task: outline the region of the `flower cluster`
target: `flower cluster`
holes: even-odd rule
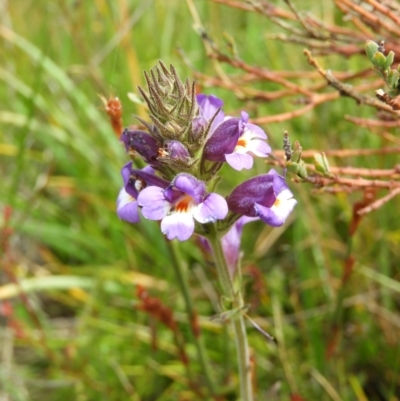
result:
[[[139,211],[147,219],[161,221],[161,230],[169,239],[188,240],[195,232],[206,237],[209,225],[215,223],[216,231],[224,234],[226,250],[239,247],[241,228],[245,222],[259,219],[274,227],[282,225],[296,204],[284,178],[273,170],[245,181],[239,185],[226,197],[214,192],[219,179],[218,173],[225,163],[235,170],[251,169],[255,157],[266,158],[271,151],[265,132],[259,127],[249,122],[249,115],[243,111],[239,117],[224,116],[222,100],[212,95],[196,94],[194,83],[188,80],[183,84],[172,66],[168,70],[162,63],[145,75],[148,87],[148,93],[139,88],[148,106],[150,122],[139,119],[146,130],[126,128],[120,137],[128,153],[134,161],[125,165],[122,170],[123,186],[117,199],[117,213],[120,218],[131,223],[140,222]],[[141,169],[134,167],[139,159],[147,165]],[[237,257],[235,252],[231,252],[234,264]]]

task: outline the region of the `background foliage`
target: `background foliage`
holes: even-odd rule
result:
[[[133,115],[146,116],[143,104],[131,101],[127,94],[144,85],[143,70],[148,70],[161,60],[176,67],[182,77],[193,77],[195,70],[208,76],[236,71],[207,57],[199,31],[200,23],[217,46],[225,47],[225,38],[233,38],[238,53],[245,62],[276,71],[312,71],[300,46],[271,39],[269,35],[282,30],[261,15],[205,0],[59,1],[2,1],[0,5],[0,150],[2,225],[2,268],[0,278],[0,400],[193,400],[206,397],[203,373],[199,367],[184,306],[171,265],[171,253],[156,223],[148,221],[132,226],[118,220],[115,213],[115,200],[121,184],[120,169],[128,158],[110,126],[98,95],[120,97],[125,125],[136,124]],[[243,266],[250,312],[255,321],[278,339],[278,345],[268,341],[249,325],[258,400],[400,400],[399,294],[400,260],[400,210],[396,199],[364,218],[353,238],[348,233],[354,203],[362,199],[362,194],[323,194],[314,191],[311,185],[292,183],[291,188],[299,202],[290,222],[277,230],[258,223],[245,227],[243,242]],[[283,129],[300,141],[304,149],[378,148],[399,145],[399,127],[390,129],[391,138],[345,120],[345,114],[367,118],[375,115],[376,110],[356,104],[353,99],[341,97],[295,119],[266,125],[272,149],[281,149]],[[228,328],[208,320],[217,310],[218,299],[213,268],[194,241],[178,245],[181,256],[185,261],[193,297],[221,400],[234,400],[237,381],[233,343]],[[252,118],[292,110],[294,105],[285,98],[272,102],[261,102],[256,99],[237,99],[238,91],[211,87],[211,80],[201,79],[203,92],[220,96],[225,102],[225,111],[233,114],[247,107]],[[184,365],[170,329],[141,309],[135,288],[138,284],[173,310],[190,362]],[[333,2],[315,2],[295,1],[298,8],[308,10],[327,23],[350,24]],[[398,162],[398,155],[338,158],[330,158],[331,164],[388,169]],[[327,55],[324,66],[337,71],[355,71],[371,67],[362,52],[349,58]],[[345,286],[340,285],[344,263],[350,252],[355,257],[355,269]],[[226,169],[223,187],[227,192],[247,175]],[[331,337],[336,329],[333,311],[339,296],[343,299],[339,335]],[[266,92],[278,89],[274,82],[257,82],[256,89]],[[270,168],[260,160],[255,168],[260,174]],[[308,84],[306,76],[299,84]]]

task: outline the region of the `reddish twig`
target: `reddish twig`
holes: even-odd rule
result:
[[[390,121],[384,120],[365,119],[347,115],[343,117],[348,121],[352,122],[357,125],[362,126],[368,127],[387,128],[393,128],[400,127],[400,119],[394,120],[388,120]]]
[[[342,4],[348,7],[348,9],[354,11],[362,17],[369,24],[373,26],[375,30],[380,30],[378,29],[383,28],[387,31],[397,36],[400,36],[400,30],[392,25],[387,23],[385,19],[378,15],[370,12],[365,8],[362,7],[354,2],[350,0],[339,0]]]
[[[400,26],[400,17],[395,13],[391,10],[375,0],[363,0],[368,3],[381,13],[392,20],[398,26]]]
[[[358,103],[362,104],[366,104],[380,110],[395,114],[400,116],[400,114],[395,111],[389,106],[373,97],[361,94],[350,85],[344,84],[337,80],[329,70],[324,70],[319,64],[315,58],[313,58],[311,52],[305,48],[304,53],[308,60],[309,64],[316,68],[319,73],[326,79],[329,84],[339,91],[340,95],[345,95],[355,99]]]
[[[122,105],[118,97],[113,97],[115,98],[110,97],[107,101],[106,97],[100,96],[101,101],[102,100],[104,108],[110,119],[110,122],[113,129],[118,138],[119,138],[124,128],[122,117]]]
[[[387,195],[381,198],[361,209],[356,212],[360,215],[364,215],[378,209],[379,208],[396,196],[400,194],[400,188],[398,187],[389,192]]]
[[[400,154],[400,147],[386,147],[388,148],[372,149],[329,149],[323,152],[328,156],[340,157],[352,157],[372,155]],[[313,158],[316,153],[320,153],[322,151],[315,149],[307,149],[302,152],[302,158]],[[273,154],[277,157],[284,158],[284,151],[274,151]]]
[[[138,309],[148,313],[150,315],[170,329],[174,335],[175,340],[179,351],[180,358],[183,364],[187,366],[189,363],[189,359],[186,353],[184,346],[183,340],[172,311],[169,307],[163,304],[161,300],[150,296],[143,286],[137,285],[137,297],[139,298],[140,302],[137,307]]]

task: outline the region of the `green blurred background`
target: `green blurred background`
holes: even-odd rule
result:
[[[208,0],[180,0],[0,1],[0,158],[1,178],[0,206],[12,206],[10,248],[3,247],[0,295],[0,362],[0,393],[4,400],[197,400],[200,396],[192,389],[169,330],[137,308],[136,284],[146,285],[150,293],[175,311],[190,359],[190,373],[201,386],[205,384],[189,331],[184,306],[171,265],[171,253],[156,223],[145,220],[134,226],[120,221],[115,214],[115,200],[121,185],[120,170],[128,158],[112,130],[98,95],[120,97],[125,125],[136,123],[133,114],[145,117],[145,107],[128,99],[128,93],[138,94],[137,85],[144,86],[143,70],[148,70],[160,60],[175,66],[182,78],[193,77],[193,69],[214,76],[216,64],[208,59],[198,32],[199,20],[216,43],[224,46],[224,34],[234,38],[239,54],[246,62],[274,70],[310,70],[300,47],[268,39],[267,35],[280,30],[262,15],[224,6]],[[257,222],[245,227],[243,241],[243,262],[248,302],[252,304],[249,314],[279,341],[279,347],[248,326],[260,400],[307,400],[400,400],[400,283],[400,211],[398,199],[366,217],[350,243],[348,232],[354,202],[362,200],[362,194],[342,195],[316,194],[309,185],[290,184],[299,203],[291,219],[283,228],[273,229]],[[272,148],[280,148],[284,128],[307,149],[379,148],[386,145],[385,139],[343,119],[345,114],[371,118],[375,111],[355,104],[352,99],[340,98],[296,119],[266,126]],[[194,241],[178,245],[186,266],[209,357],[222,400],[234,400],[237,383],[234,343],[227,327],[208,321],[218,301],[215,272]],[[338,295],[344,260],[350,250],[356,259],[355,271],[341,294],[344,298],[340,341],[333,357],[326,358],[327,345],[332,335],[332,310]],[[398,162],[397,156],[331,159],[331,164],[388,169]],[[295,1],[298,7],[311,11],[324,21],[340,22],[342,17],[332,2]],[[251,117],[276,114],[294,108],[289,102],[282,100],[270,103],[250,102]],[[349,59],[325,58],[325,66],[344,72],[368,67],[368,61],[361,55]],[[247,106],[228,90],[203,86],[203,92],[224,98],[226,114],[238,112]],[[224,189],[231,188],[251,174],[224,169]],[[277,85],[260,82],[257,89],[274,90]],[[265,173],[269,167],[259,160],[254,170]],[[19,296],[14,281],[24,286],[26,298]],[[229,74],[233,68],[219,65]],[[399,128],[390,132],[398,136]]]

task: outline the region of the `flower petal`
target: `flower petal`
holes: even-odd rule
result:
[[[203,224],[213,222],[217,220],[224,219],[228,212],[228,206],[225,199],[222,196],[215,193],[210,193],[203,202],[198,205],[194,211],[193,216],[197,221]]]
[[[132,168],[132,162],[129,162],[122,168],[121,173],[124,183],[125,189],[133,198],[137,199],[138,194],[141,190],[147,186],[158,186],[162,188],[166,188],[169,184],[169,182],[155,175],[155,171],[151,166],[147,166],[140,170]]]
[[[237,144],[239,138],[243,131],[243,125],[241,120],[237,118],[229,118],[217,127],[213,134],[207,141],[204,148],[204,156],[207,160],[219,162],[225,162],[225,155],[233,152]]]
[[[135,175],[142,179],[145,182],[146,186],[156,186],[164,189],[168,187],[169,183],[169,182],[162,178],[154,174],[154,170],[149,166],[147,166],[141,170],[137,170],[133,169],[132,171],[132,175]]]
[[[136,223],[140,221],[138,210],[138,204],[136,200],[130,195],[126,191],[124,187],[120,191],[117,201],[117,214],[120,219],[132,223]]]
[[[283,200],[276,205],[274,205],[270,208],[268,208],[258,204],[255,205],[255,209],[257,213],[261,220],[270,225],[276,227],[283,225],[289,215],[297,203],[297,201],[293,198],[287,200]]]
[[[258,126],[254,124],[248,123],[246,123],[246,128],[251,132],[253,137],[256,137],[262,139],[267,139],[267,136],[265,132]]]
[[[154,186],[149,186],[151,187],[147,187],[140,192],[138,198],[138,203],[142,208],[142,213],[145,218],[152,220],[160,220],[164,218],[170,210],[171,206],[169,202],[165,199],[162,188]]]
[[[241,111],[241,119],[243,122],[244,124],[245,122],[246,126],[249,118],[249,114],[247,112],[243,111]]]
[[[264,140],[254,139],[248,142],[247,151],[252,154],[259,157],[267,157],[271,152],[271,148]]]
[[[121,174],[123,179],[124,185],[125,186],[126,186],[129,180],[131,172],[132,166],[132,162],[127,162],[121,170]]]
[[[193,218],[190,213],[173,213],[165,217],[164,217],[161,223],[161,229],[162,233],[166,235],[169,240],[176,238],[180,241],[184,241],[190,238],[194,231],[195,225]]]
[[[176,176],[172,183],[177,189],[189,195],[194,198],[197,203],[200,203],[205,195],[206,191],[204,182],[187,173],[181,173]]]
[[[283,191],[287,189],[288,189],[288,187],[286,183],[285,178],[280,175],[273,169],[271,169],[267,174],[274,177],[274,182],[273,184],[275,193],[278,195],[279,194]]]
[[[272,209],[261,205],[259,204],[255,204],[254,208],[255,208],[256,213],[262,221],[274,227],[278,227],[282,225],[284,223],[285,219],[280,216],[276,215]]]
[[[254,206],[257,203],[270,208],[275,203],[276,197],[273,185],[275,176],[267,174],[260,175],[248,180],[237,186],[227,198],[229,209],[236,213],[243,214],[249,216],[256,217],[257,215]]]
[[[211,95],[200,94],[196,96],[197,102],[199,104],[201,117],[202,116],[209,122],[214,116],[218,109],[222,108],[223,104],[223,101],[216,97]],[[220,111],[213,122],[213,126],[216,122],[219,125],[223,120],[224,116],[224,112]]]
[[[236,153],[227,154],[226,153],[225,158],[228,164],[234,169],[239,171],[243,169],[251,169],[253,165],[253,157],[250,155],[246,153],[240,153],[236,152]]]

